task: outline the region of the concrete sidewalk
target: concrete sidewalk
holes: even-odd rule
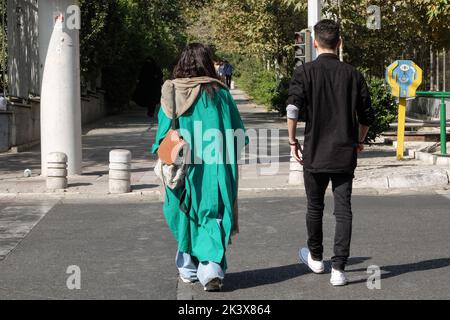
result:
[[[403,161],[397,161],[395,146],[378,143],[366,147],[365,151],[359,154],[358,167],[355,173],[354,189],[369,189],[373,192],[384,193],[406,188],[412,189],[431,188],[445,188],[449,187],[450,166],[439,166],[415,159],[413,155],[406,155]],[[240,190],[303,189],[302,167],[298,164],[291,161],[286,122],[285,118],[280,118],[275,114],[266,113],[264,107],[258,106],[252,103],[244,92],[235,89],[233,93],[245,122],[247,129],[258,129],[277,130],[279,138],[269,139],[268,145],[279,147],[279,157],[268,157],[263,154],[258,154],[258,163],[256,171],[251,165],[242,165]],[[276,174],[264,175],[264,171],[272,171],[276,169]],[[304,127],[300,126],[299,134],[303,140]],[[273,163],[263,164],[269,160]]]
[[[16,154],[0,154],[0,161],[4,164],[0,169],[0,195],[23,195],[67,197],[93,197],[104,196],[108,194],[108,180],[109,152],[114,149],[129,149],[132,153],[132,169],[131,180],[133,187],[133,192],[123,196],[130,197],[138,197],[144,195],[159,195],[157,189],[159,185],[153,172],[153,167],[156,157],[150,153],[156,130],[155,121],[147,117],[145,109],[136,107],[122,114],[108,117],[83,128],[83,174],[69,177],[69,189],[59,192],[48,192],[45,187],[45,179],[40,176],[41,171],[40,164],[40,145],[27,152]],[[32,169],[32,177],[26,179],[22,174],[25,169]]]
[[[120,197],[144,199],[160,198],[159,182],[152,169],[157,158],[150,153],[157,127],[156,123],[145,115],[146,111],[141,108],[135,108],[120,115],[112,116],[83,129],[83,175],[69,177],[69,189],[59,192],[48,192],[45,188],[45,179],[40,176],[40,150],[38,146],[27,152],[16,154],[0,154],[0,197],[12,196],[35,197],[79,198],[117,197],[117,195],[108,195],[108,161],[109,151],[113,149],[129,149],[132,153],[132,193]],[[257,150],[248,149],[247,159],[252,159],[257,163],[241,165],[240,191],[255,191],[303,189],[301,167],[290,160],[285,119],[281,118],[275,113],[268,113],[264,108],[253,103],[245,93],[239,90],[232,91],[248,131],[255,134],[251,145],[258,146]],[[396,161],[394,147],[381,144],[369,146],[360,156],[354,187],[358,189],[385,190],[401,188],[447,188],[449,184],[450,167],[433,165],[408,156],[402,161]],[[26,168],[32,170],[33,174],[30,178],[23,177],[23,172]],[[267,143],[267,151],[261,143]],[[264,140],[264,133],[268,138]]]

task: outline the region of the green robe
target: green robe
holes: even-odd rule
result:
[[[178,249],[195,257],[201,262],[214,262],[222,265],[226,268],[225,252],[230,240],[233,223],[233,216],[234,204],[237,197],[237,170],[236,159],[238,152],[249,141],[246,135],[243,142],[230,134],[230,129],[245,131],[238,109],[229,91],[221,88],[213,97],[202,91],[196,101],[189,110],[178,118],[177,125],[191,149],[191,163],[188,168],[185,181],[186,189],[186,201],[191,201],[189,217],[179,209],[181,194],[184,188],[173,190],[166,188],[163,210],[168,225],[178,243]],[[152,152],[156,153],[161,142],[171,127],[171,121],[161,107],[158,117],[159,124]],[[215,148],[222,141],[224,149]],[[224,139],[216,138],[219,131]],[[222,224],[218,223],[217,219],[222,219]],[[204,160],[199,163],[198,159],[202,159],[202,154]],[[207,131],[214,128],[218,131]],[[216,152],[222,149],[226,152]]]

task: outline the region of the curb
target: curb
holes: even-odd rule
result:
[[[450,183],[450,166],[447,168],[443,167],[434,169],[428,172],[424,172],[413,174],[396,175],[392,174],[379,176],[358,178],[357,175],[354,180],[353,189],[397,189],[406,188],[429,187],[439,187],[448,186]],[[290,186],[298,186],[296,187],[304,186],[303,179],[303,170],[299,168],[291,163],[291,169],[288,182]],[[431,164],[436,164],[433,155],[421,152],[415,152],[415,156],[424,158]]]
[[[450,170],[450,156],[445,156],[427,153],[413,149],[405,148],[405,150],[408,154],[411,157],[417,160],[419,160],[431,165],[435,165],[443,167],[448,167]]]
[[[450,169],[437,169],[430,172],[413,174],[399,175],[391,175],[360,178],[356,177],[353,185],[353,189],[393,189],[427,187],[442,187],[450,185]],[[297,174],[292,174],[290,178],[289,184],[293,186],[303,186],[303,180],[298,178]],[[296,180],[291,180],[292,178]]]
[[[150,200],[161,200],[161,192],[158,190],[152,190],[154,191],[133,192],[122,194],[102,194],[74,192],[36,193],[0,193],[0,198],[17,198],[34,199],[38,198],[40,199],[44,198],[53,199],[88,199],[100,199],[109,200],[118,199],[127,200],[131,199]]]

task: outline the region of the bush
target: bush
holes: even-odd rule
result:
[[[397,117],[397,104],[395,98],[391,95],[387,86],[382,78],[370,77],[366,78],[369,89],[371,94],[372,104],[375,111],[375,121],[369,130],[366,140],[366,142],[374,142],[376,138],[389,129],[389,124],[396,121]]]
[[[284,78],[279,81],[276,89],[274,94],[272,98],[272,103],[273,109],[278,111],[279,115],[282,116],[286,115],[286,102],[288,98],[288,94],[290,83],[290,79],[286,78]]]
[[[278,82],[274,71],[268,70],[265,68],[261,62],[249,59],[243,59],[234,64],[236,69],[235,76],[237,85],[250,95],[256,103],[265,105],[268,111],[272,110],[272,100],[276,94]]]
[[[106,91],[106,103],[109,110],[113,112],[120,111],[127,107],[133,95],[138,76],[143,63],[147,57],[153,57],[162,68],[170,68],[181,46],[185,44],[186,37],[182,13],[183,1],[179,0],[170,1],[164,0],[141,1],[135,0],[80,0],[83,25],[80,36],[81,44],[81,69],[83,79],[94,83],[100,74],[103,80],[102,86]]]

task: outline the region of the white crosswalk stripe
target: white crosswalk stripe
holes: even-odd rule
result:
[[[51,203],[47,202],[44,203],[33,205],[8,206],[0,210],[0,261],[6,258],[6,257],[28,234],[56,204],[56,202]]]
[[[450,199],[450,190],[440,190],[436,191],[436,193],[448,199]]]

